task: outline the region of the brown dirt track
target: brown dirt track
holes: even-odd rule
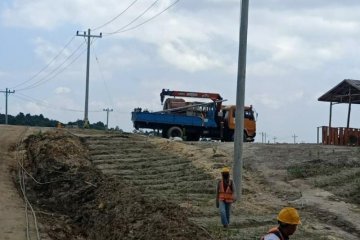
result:
[[[261,234],[276,223],[275,214],[282,207],[288,205],[297,207],[300,211],[303,223],[292,239],[360,239],[359,203],[360,153],[359,148],[326,146],[306,144],[273,144],[269,145],[246,143],[244,147],[244,167],[245,171],[242,200],[234,203],[231,228],[225,231],[220,226],[218,213],[214,203],[214,189],[219,168],[231,163],[233,143],[203,142],[187,143],[130,134],[106,134],[94,131],[77,131],[78,138],[65,132],[37,134],[26,141],[26,148],[29,158],[26,167],[39,181],[52,183],[39,185],[27,178],[28,196],[36,207],[41,224],[40,229],[48,239],[258,239]]]

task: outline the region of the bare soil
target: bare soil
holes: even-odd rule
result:
[[[208,239],[208,234],[196,225],[189,221],[184,211],[177,205],[160,197],[154,196],[150,198],[143,196],[139,189],[130,182],[125,182],[105,175],[93,167],[87,156],[88,151],[80,139],[64,132],[57,131],[31,136],[25,141],[25,147],[28,155],[27,170],[41,185],[30,178],[26,179],[29,200],[41,211],[39,215],[42,221],[47,223],[42,230],[47,232],[51,239],[150,239]]]
[[[26,128],[15,128],[0,126],[0,172],[1,170],[0,179],[0,190],[1,194],[0,201],[0,239],[7,239],[20,240],[24,239],[24,234],[23,230],[25,225],[25,221],[22,206],[23,208],[23,204],[17,192],[14,184],[11,177],[10,170],[10,166],[16,164],[12,160],[12,156],[8,153],[8,149],[10,146],[18,141],[18,138],[25,129]]]
[[[26,179],[29,199],[36,207],[41,224],[41,232],[50,239],[257,239],[271,227],[276,226],[276,214],[284,206],[293,206],[299,209],[303,223],[291,239],[360,239],[360,210],[359,206],[360,174],[360,148],[348,147],[325,146],[313,144],[263,144],[245,143],[243,154],[244,160],[243,195],[232,207],[231,226],[225,230],[221,227],[218,210],[215,206],[215,187],[219,174],[219,169],[226,165],[231,166],[233,158],[233,143],[207,142],[179,142],[153,137],[130,134],[114,134],[95,131],[73,130],[71,134],[65,131],[38,133],[27,139],[24,146],[28,157],[26,168],[41,184],[35,183],[30,177]]]
[[[9,240],[21,240],[25,238],[25,229],[26,223],[24,215],[24,204],[13,181],[13,175],[18,167],[17,156],[16,146],[20,143],[22,139],[40,130],[36,127],[32,128],[17,126],[0,125],[0,184],[0,239]],[[42,130],[46,132],[46,129]]]

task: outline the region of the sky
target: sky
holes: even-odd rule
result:
[[[219,93],[227,100],[225,104],[235,104],[236,98],[240,8],[240,0],[129,0],[109,0],[105,1],[89,0],[2,0],[0,4],[0,27],[1,33],[0,56],[0,90],[16,90],[9,97],[9,114],[15,115],[20,113],[42,114],[46,117],[65,122],[84,119],[86,57],[86,45],[84,37],[76,36],[77,31],[82,33],[90,28],[93,35],[102,34],[102,38],[92,38],[90,65],[89,122],[106,121],[105,107],[113,109],[109,118],[109,127],[117,126],[126,131],[132,131],[131,111],[138,107],[154,111],[162,110],[159,95],[162,89]],[[256,142],[262,141],[262,133],[266,133],[268,141],[293,142],[296,135],[296,142],[312,143],[317,141],[317,127],[329,125],[329,103],[317,101],[319,97],[345,79],[360,79],[360,13],[360,0],[250,0],[249,12],[245,104],[253,106],[258,114]],[[348,105],[333,105],[333,126],[346,127]],[[350,127],[360,128],[360,107],[353,104]],[[5,113],[5,93],[0,98],[0,113]]]

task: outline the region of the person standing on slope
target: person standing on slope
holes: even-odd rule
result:
[[[228,167],[224,167],[221,171],[222,179],[218,182],[216,190],[216,207],[220,209],[221,222],[225,229],[226,228],[227,228],[230,223],[230,213],[231,203],[235,202],[234,189],[234,185],[232,180],[230,180],[230,170]]]
[[[270,229],[268,233],[261,238],[261,240],[289,240],[289,236],[290,236],[294,234],[296,230],[298,225],[301,224],[300,217],[296,209],[294,208],[288,207],[284,207],[279,213],[277,218],[279,225],[280,226]]]

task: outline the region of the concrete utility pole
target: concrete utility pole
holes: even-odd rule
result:
[[[240,199],[242,194],[242,170],[243,166],[242,155],[243,144],[244,126],[244,113],[245,91],[246,65],[247,36],[248,22],[248,18],[249,0],[241,0],[241,9],[239,41],[238,71],[237,82],[236,107],[236,111],[235,118],[236,122],[234,140],[234,159],[233,172],[235,187],[235,192],[238,199]]]
[[[7,126],[8,122],[8,98],[9,94],[14,93],[15,93],[15,90],[11,91],[7,88],[6,87],[6,91],[0,91],[1,92],[5,93],[5,99],[6,97],[5,106],[5,123]]]
[[[76,36],[87,37],[87,59],[86,78],[86,86],[85,101],[85,105],[84,124],[84,128],[88,128],[89,127],[88,112],[88,107],[89,89],[89,78],[90,60],[90,41],[91,37],[96,38],[94,37],[100,38],[102,37],[102,33],[99,34],[101,35],[91,35],[90,31],[92,30],[88,29],[88,33],[84,32],[83,34],[79,34],[79,32],[78,30]]]
[[[114,110],[112,109],[107,108],[102,110],[107,112],[106,128],[107,131],[108,129],[108,124],[109,116],[109,112],[112,112]]]
[[[264,135],[265,145],[267,142],[267,136],[266,131]]]
[[[262,138],[262,143],[267,143],[266,138],[267,135],[266,132],[261,132]]]
[[[292,137],[294,138],[294,144],[296,144],[296,138],[299,137],[294,134]]]

